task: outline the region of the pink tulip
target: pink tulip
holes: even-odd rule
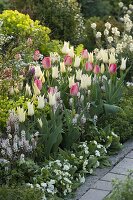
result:
[[[73,96],[77,96],[77,95],[79,91],[78,83],[76,83],[72,85],[70,89],[70,94]]]
[[[94,70],[93,69],[94,74],[99,74],[100,72],[100,67],[97,65],[95,65]]]
[[[66,55],[64,59],[64,64],[67,65],[71,65],[72,63],[72,58],[68,55]]]
[[[117,64],[110,64],[109,69],[109,73],[113,74],[116,73],[117,69]]]
[[[82,58],[87,59],[88,57],[88,50],[86,49],[85,48],[82,52]]]
[[[42,66],[43,64],[44,69],[48,69],[51,68],[51,61],[50,57],[44,57],[42,61]]]
[[[40,51],[39,50],[35,50],[33,57],[34,60],[36,61],[40,59]]]
[[[49,93],[53,95],[54,94],[57,92],[57,89],[53,87],[49,87],[48,92]]]
[[[41,80],[37,79],[33,82],[37,85],[37,86],[40,91],[42,88],[42,84]]]
[[[85,67],[86,71],[92,71],[93,69],[93,64],[89,62],[86,62]]]

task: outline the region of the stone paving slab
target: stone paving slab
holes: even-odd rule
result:
[[[112,189],[112,183],[108,181],[106,181],[100,180],[96,182],[92,187],[93,189],[97,189],[107,191],[111,191]]]
[[[126,155],[126,158],[129,158],[133,159],[133,151],[132,151]]]
[[[104,197],[110,193],[110,191],[105,190],[105,188],[101,186],[100,185],[101,181],[109,182],[108,183],[108,189],[110,189],[109,186],[111,187],[113,186],[110,186],[112,179],[117,178],[121,180],[123,180],[126,176],[128,174],[127,170],[132,169],[133,169],[133,157],[132,159],[133,151],[133,139],[130,139],[132,140],[126,142],[123,146],[123,148],[118,154],[111,156],[110,156],[109,160],[111,161],[112,165],[111,167],[100,169],[101,168],[97,168],[94,175],[91,175],[87,177],[85,182],[82,186],[77,189],[75,197],[68,200],[103,200]],[[102,190],[98,188],[102,187]],[[105,185],[104,182],[103,185]],[[94,195],[95,193],[95,197]]]
[[[109,191],[98,190],[94,189],[90,189],[86,194],[84,194],[80,200],[103,200],[103,198],[105,198],[109,193]]]
[[[126,177],[126,175],[125,175],[114,173],[108,172],[110,173],[107,173],[103,178],[102,176],[101,180],[110,181],[110,182],[114,179],[124,180]]]

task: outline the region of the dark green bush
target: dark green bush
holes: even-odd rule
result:
[[[109,125],[110,125],[111,129],[113,129],[115,133],[116,134],[120,136],[121,143],[122,142],[124,142],[133,136],[133,89],[131,88],[126,90],[124,95],[120,102],[119,106],[124,110],[120,112],[115,115],[111,115],[103,116],[99,119],[98,126],[103,127],[103,128]]]
[[[42,196],[42,195],[41,191],[34,189],[36,188],[32,189],[21,186],[22,187],[10,187],[2,186],[4,187],[0,187],[0,200],[41,200]]]

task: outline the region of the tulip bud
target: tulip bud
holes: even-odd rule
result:
[[[41,55],[39,50],[35,50],[33,57],[34,60],[37,61],[40,59],[40,55]]]
[[[109,64],[115,64],[116,62],[115,53],[111,53],[110,55]]]
[[[93,63],[94,59],[93,54],[93,52],[92,52],[88,54],[88,59],[90,63]]]
[[[41,128],[42,128],[43,124],[41,119],[37,119],[38,122]]]
[[[32,95],[30,86],[27,84],[26,85],[26,93],[25,91],[26,95],[31,96]]]

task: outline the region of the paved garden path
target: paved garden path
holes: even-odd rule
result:
[[[87,178],[85,183],[78,189],[76,193],[76,197],[72,200],[103,200],[112,190],[112,180],[117,178],[118,179],[123,180],[125,179],[127,175],[129,170],[133,170],[133,140],[130,140],[124,144],[124,148],[117,154],[119,155],[111,156],[110,159],[112,163],[112,166],[107,168],[101,169],[97,169],[94,175]]]

